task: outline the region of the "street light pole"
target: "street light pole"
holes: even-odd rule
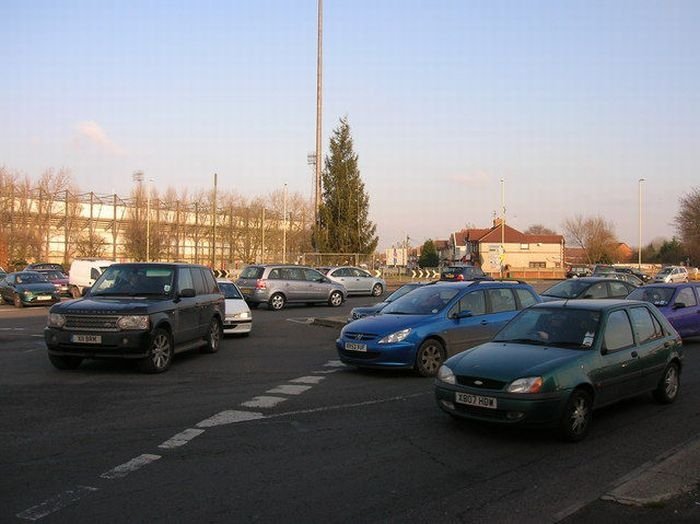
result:
[[[642,254],[642,192],[642,183],[645,182],[645,178],[640,178],[638,181],[639,213],[638,220],[639,231],[638,243],[638,268],[641,272]]]
[[[283,203],[283,253],[282,260],[283,264],[286,264],[286,256],[287,234],[287,183],[284,184]]]
[[[503,277],[503,271],[505,255],[505,211],[504,188],[504,179],[502,178],[500,179],[501,189],[501,251],[499,255],[500,261],[500,273],[502,279]]]

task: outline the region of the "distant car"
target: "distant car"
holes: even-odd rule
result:
[[[376,297],[381,296],[386,288],[386,283],[382,278],[376,277],[366,270],[351,266],[342,266],[338,267],[331,267],[324,273],[328,278],[343,285],[346,289],[348,294],[368,294]]]
[[[0,295],[3,301],[11,303],[20,308],[26,306],[40,305],[47,306],[61,301],[58,291],[41,273],[33,271],[24,271],[7,274],[0,282]]]
[[[24,271],[47,270],[56,270],[61,272],[65,274],[66,272],[62,264],[41,262],[37,263],[28,264],[24,269]]]
[[[590,276],[592,272],[588,266],[571,266],[566,274],[566,278],[577,278],[586,276]]]
[[[644,285],[644,281],[635,275],[631,273],[627,272],[617,272],[613,273],[606,273],[604,278],[613,278],[619,280],[621,280],[638,287]]]
[[[484,273],[480,267],[469,265],[453,265],[445,267],[441,270],[440,277],[440,281],[470,281],[476,279],[480,279],[493,280]]]
[[[63,273],[59,270],[53,269],[38,269],[37,272],[45,276],[49,282],[53,284],[60,295],[66,296],[70,296],[69,285],[69,280],[68,276]]]
[[[250,307],[255,308],[262,304],[267,304],[269,309],[277,311],[282,309],[289,303],[301,303],[306,304],[325,303],[333,307],[338,307],[345,301],[347,294],[346,288],[341,284],[333,281],[315,269],[305,266],[265,264],[248,265],[243,269],[236,283],[243,294]]]
[[[252,316],[251,311],[244,298],[242,293],[235,283],[227,279],[217,279],[218,286],[225,298],[225,316],[223,322],[223,334],[238,334],[249,335],[252,329]]]
[[[633,268],[627,267],[615,267],[616,273],[625,273],[633,275],[645,283],[651,281],[652,277],[641,271]]]
[[[516,281],[494,281],[477,280],[459,283],[438,282],[420,287],[404,295],[387,306],[377,315],[359,319],[345,325],[335,343],[341,362],[359,367],[400,368],[415,369],[421,376],[433,376],[446,358],[488,340],[519,311],[541,301],[532,287],[525,283]]]
[[[624,298],[637,287],[624,281],[612,278],[590,277],[581,277],[583,278],[571,279],[562,281],[552,286],[540,294],[544,301],[552,301],[566,299],[587,299],[610,298]]]
[[[435,394],[439,408],[455,417],[512,425],[554,426],[563,439],[573,441],[582,440],[588,433],[594,409],[651,391],[658,402],[666,404],[674,402],[679,394],[683,356],[681,339],[677,332],[657,309],[645,302],[622,300],[576,300],[537,304],[522,312],[497,334],[492,341],[450,358],[439,370],[435,384]]]
[[[669,284],[649,284],[633,291],[627,298],[631,300],[643,300],[656,306],[683,338],[689,337],[700,336],[700,283],[671,283]]]
[[[686,267],[680,266],[665,266],[655,275],[653,281],[656,282],[670,283],[679,282],[688,282],[688,272]]]
[[[371,306],[360,307],[356,307],[351,310],[348,321],[352,321],[361,318],[377,314],[383,310],[388,305],[409,292],[425,284],[421,282],[413,282],[402,285],[382,301]]]
[[[614,273],[618,270],[612,265],[608,264],[595,264],[592,269],[591,276],[604,276],[605,273]]]

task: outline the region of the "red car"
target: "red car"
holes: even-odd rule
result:
[[[69,279],[67,275],[60,271],[55,269],[38,269],[40,270],[33,270],[40,273],[46,277],[50,283],[52,283],[60,295],[70,296],[68,284],[69,283]]]

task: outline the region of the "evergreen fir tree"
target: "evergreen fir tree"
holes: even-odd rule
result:
[[[376,225],[369,220],[369,197],[366,193],[358,166],[358,156],[354,151],[350,128],[347,118],[341,118],[339,125],[333,132],[330,142],[330,153],[325,159],[325,164],[322,176],[322,200],[320,211],[319,237],[316,244],[321,252],[332,253],[357,253],[372,254],[377,246]]]

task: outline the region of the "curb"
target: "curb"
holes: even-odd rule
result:
[[[321,318],[314,318],[312,324],[322,326],[324,327],[341,328],[347,323],[346,318],[342,317],[323,317]]]
[[[641,506],[660,503],[693,490],[700,481],[700,436],[697,436],[672,449],[640,467],[621,478],[614,488],[603,495],[601,499],[626,505]]]

